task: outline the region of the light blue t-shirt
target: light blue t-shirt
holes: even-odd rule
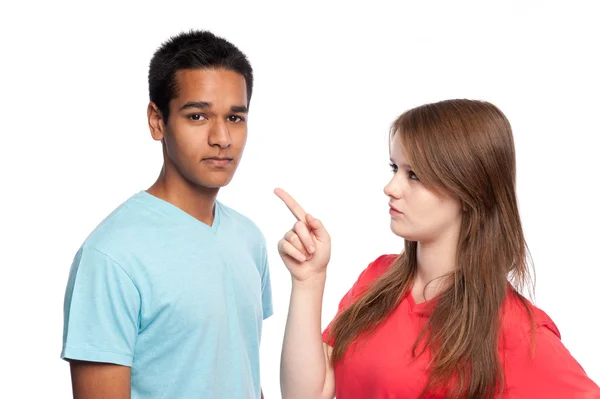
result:
[[[272,314],[271,290],[265,240],[257,226],[247,218],[217,201],[212,227],[204,224],[175,206],[142,190],[130,198],[108,216],[90,235],[76,254],[71,270],[65,296],[62,358],[119,364],[131,367],[132,399],[185,399],[190,398],[241,399],[260,398],[259,348],[263,320]]]

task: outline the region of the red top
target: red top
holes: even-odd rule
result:
[[[411,350],[430,313],[431,301],[416,304],[410,292],[368,339],[353,343],[342,360],[335,365],[336,398],[341,399],[403,399],[418,398],[425,386],[427,376],[425,370],[429,357],[426,353],[414,359],[411,354]],[[600,389],[586,374],[562,343],[558,329],[549,317],[541,310],[532,305],[536,329],[535,342],[535,353],[531,356],[531,323],[526,310],[514,295],[508,295],[503,310],[504,315],[500,333],[499,351],[504,373],[504,390],[503,399],[529,399],[533,398],[556,399],[600,399]],[[362,273],[355,284],[341,300],[338,314],[365,292],[368,285],[385,272],[398,255],[383,255],[370,264]],[[333,346],[334,342],[329,339],[329,325],[323,333],[323,341]],[[426,397],[432,399],[444,399],[444,391]]]

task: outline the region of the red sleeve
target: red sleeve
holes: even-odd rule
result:
[[[583,369],[564,346],[556,332],[545,326],[537,326],[535,340],[535,349],[532,355],[529,339],[523,339],[519,347],[507,354],[504,367],[505,373],[505,399],[526,399],[533,398],[556,399],[600,399],[600,388],[588,377]]]
[[[357,280],[350,290],[346,293],[339,303],[338,310],[336,317],[347,308],[363,294],[365,293],[371,283],[384,273],[399,255],[382,255],[368,265],[359,276]],[[332,320],[322,334],[322,340],[330,346],[334,346],[334,339],[330,335],[330,330],[333,320]]]

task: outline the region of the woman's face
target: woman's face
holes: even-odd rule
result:
[[[432,191],[423,185],[416,174],[412,170],[404,154],[398,134],[392,138],[390,156],[393,175],[392,180],[384,187],[384,192],[390,199],[391,230],[397,235],[409,241],[426,242],[436,241],[441,237],[449,235],[457,235],[460,230],[462,215],[462,208],[460,200],[454,196],[441,194]]]

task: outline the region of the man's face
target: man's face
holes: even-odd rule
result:
[[[230,182],[241,159],[247,136],[247,118],[248,114],[246,85],[244,77],[236,72],[222,69],[187,69],[178,71],[176,75],[177,95],[169,103],[170,112],[162,140],[166,163],[170,163],[185,180],[199,186],[210,188],[221,188]]]

